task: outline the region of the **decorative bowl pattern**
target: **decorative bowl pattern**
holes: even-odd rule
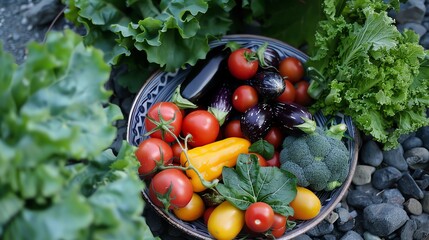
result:
[[[143,136],[145,132],[144,119],[150,106],[155,103],[161,101],[169,101],[175,89],[185,78],[189,72],[190,68],[178,70],[174,73],[170,73],[159,71],[155,73],[149,78],[136,96],[130,112],[127,131],[127,141],[136,147],[145,137]],[[350,153],[350,168],[349,175],[341,187],[331,192],[316,192],[317,196],[321,199],[322,204],[322,208],[318,216],[311,220],[298,222],[295,228],[286,232],[280,239],[291,239],[307,231],[315,226],[327,216],[335,207],[345,194],[351,182],[354,171],[356,166],[360,141],[359,135],[350,118],[340,114],[336,116],[327,118],[320,113],[313,115],[319,127],[332,120],[337,123],[343,122],[348,126],[347,135],[351,137],[345,140],[346,145]],[[212,48],[226,43],[230,41],[234,41],[248,48],[255,48],[267,42],[269,46],[278,52],[281,58],[289,56],[293,56],[304,62],[309,58],[304,53],[283,42],[270,38],[253,35],[228,35],[219,40],[215,41],[210,44]],[[166,212],[156,206],[150,201],[147,191],[143,191],[143,196],[146,202],[162,217],[174,226],[180,229],[193,238],[198,239],[213,239],[208,232],[206,227],[202,221],[186,222],[175,217],[174,214]]]

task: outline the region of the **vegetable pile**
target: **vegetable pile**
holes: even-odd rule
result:
[[[316,50],[308,61],[309,73],[312,80],[309,90],[309,95],[318,100],[312,105],[312,109],[322,110],[326,115],[340,112],[351,117],[358,129],[371,136],[387,149],[396,147],[399,136],[416,130],[421,127],[429,124],[429,120],[426,116],[426,110],[429,106],[429,96],[427,92],[429,85],[429,70],[426,58],[427,54],[419,42],[419,36],[411,30],[406,30],[402,33],[398,31],[392,19],[387,14],[387,10],[399,5],[398,1],[382,1],[366,0],[364,1],[325,1],[324,14],[325,20],[320,21],[314,44]]]
[[[313,191],[325,190],[330,191],[340,186],[347,176],[349,167],[349,152],[340,139],[346,129],[344,124],[338,125],[340,133],[332,131],[325,135],[315,122],[311,113],[302,104],[310,104],[306,89],[309,85],[304,78],[304,65],[294,56],[283,57],[266,43],[251,49],[229,42],[222,46],[213,48],[208,58],[199,62],[186,76],[182,84],[178,86],[170,101],[157,102],[150,106],[144,120],[146,132],[135,153],[140,163],[139,173],[149,186],[147,193],[150,200],[157,206],[172,213],[178,218],[185,221],[204,221],[211,236],[217,239],[232,239],[241,234],[245,236],[280,237],[298,221],[312,219],[320,213],[321,201]],[[318,139],[312,143],[331,147],[320,151],[328,158],[338,153],[338,159],[321,159],[308,153],[304,158],[310,161],[323,163],[325,168],[314,168],[311,173],[322,176],[329,175],[325,182],[309,184],[301,176],[288,167],[288,163],[299,163],[294,159],[290,159],[290,154],[309,147],[293,143],[292,139]],[[299,92],[297,88],[306,88]]]
[[[0,72],[0,160],[0,239],[119,239],[139,238],[144,235],[149,239],[154,237],[141,215],[144,205],[141,196],[141,191],[144,187],[137,174],[138,162],[134,155],[135,148],[124,142],[120,152],[115,155],[111,150],[107,150],[116,136],[116,128],[111,124],[122,116],[118,107],[107,103],[111,92],[105,90],[104,85],[109,78],[110,68],[103,60],[101,52],[91,47],[84,48],[81,37],[70,31],[63,33],[51,33],[44,45],[33,43],[28,46],[29,51],[26,62],[17,67],[12,58],[0,48],[0,68],[5,71]]]

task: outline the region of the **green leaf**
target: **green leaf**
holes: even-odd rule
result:
[[[5,229],[4,239],[43,239],[47,240],[84,238],[83,232],[89,227],[93,217],[90,206],[86,200],[79,195],[77,191],[73,191],[64,195],[60,201],[43,210],[35,210],[25,209],[17,217],[12,220],[9,227]]]
[[[270,205],[275,212],[287,216],[293,215],[293,209],[288,205],[296,197],[296,188],[297,180],[294,175],[284,170],[274,167],[260,167],[257,160],[256,156],[247,154],[241,154],[237,161],[236,169],[225,167],[222,172],[223,182],[218,184],[216,188],[219,192],[223,196],[236,207],[242,210],[246,210],[253,202],[264,202]]]
[[[2,210],[2,214],[0,216],[0,226],[3,226],[22,209],[24,205],[24,201],[14,194],[10,192],[5,194],[0,197],[0,209]],[[1,237],[1,233],[0,231],[0,235]]]
[[[251,145],[249,148],[249,152],[261,154],[259,155],[263,156],[266,160],[273,158],[275,151],[274,146],[270,143],[267,141],[263,139],[261,139],[251,144],[253,145]]]

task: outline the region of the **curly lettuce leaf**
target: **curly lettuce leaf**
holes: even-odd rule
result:
[[[123,117],[118,106],[109,104],[109,99],[112,93],[104,88],[110,74],[110,66],[103,61],[103,53],[92,47],[85,47],[81,37],[70,30],[63,33],[55,32],[50,33],[45,44],[31,43],[28,47],[29,53],[25,62],[17,68],[12,58],[0,50],[0,66],[5,74],[0,75],[4,89],[0,89],[0,109],[3,113],[0,117],[0,182],[1,189],[0,204],[2,211],[0,218],[0,239],[107,239],[153,237],[141,214],[145,205],[140,195],[144,186],[137,174],[138,162],[134,155],[134,148],[125,142],[118,155],[114,156],[109,148],[116,136],[116,129],[112,123]]]
[[[425,50],[419,45],[417,34],[407,30],[401,33],[396,28],[393,21],[385,12],[391,5],[382,2],[369,0],[361,1],[348,1],[342,12],[338,15],[332,14],[333,0],[325,0],[329,9],[325,9],[326,19],[320,23],[320,27],[317,32],[315,45],[318,50],[306,64],[310,67],[316,69],[324,77],[314,77],[309,89],[310,95],[316,96],[316,102],[311,106],[313,110],[320,109],[326,114],[334,114],[341,112],[352,117],[356,126],[366,134],[373,136],[375,140],[383,144],[385,149],[394,148],[398,143],[398,137],[402,134],[411,132],[429,123],[424,110],[429,106],[426,92],[428,88],[429,81],[423,62],[426,56]],[[394,0],[391,4],[398,3]]]

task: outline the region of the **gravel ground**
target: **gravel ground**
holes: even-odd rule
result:
[[[369,138],[365,138],[361,148],[359,161],[352,184],[348,193],[332,213],[316,227],[296,239],[339,239],[343,240],[356,239],[374,240],[383,239],[429,239],[429,127],[425,127],[416,132],[403,137],[401,145],[396,149],[385,153]],[[51,29],[58,30],[75,27],[65,21],[61,13],[63,7],[58,0],[0,0],[0,39],[3,43],[5,49],[14,55],[19,64],[25,59],[25,44],[30,41],[43,41],[46,32]],[[401,13],[391,15],[397,19],[399,29],[408,28],[414,29],[421,37],[421,43],[427,50],[429,46],[429,1],[419,0],[410,0],[407,4],[403,4]],[[171,226],[162,219],[150,208],[145,208],[144,215],[152,231],[163,239],[190,239],[181,232]],[[120,106],[127,118],[134,96],[127,91],[111,82],[109,86],[115,93],[112,101]],[[125,134],[127,119],[117,122],[118,132],[118,140],[112,145],[113,149],[119,141],[125,138]]]

